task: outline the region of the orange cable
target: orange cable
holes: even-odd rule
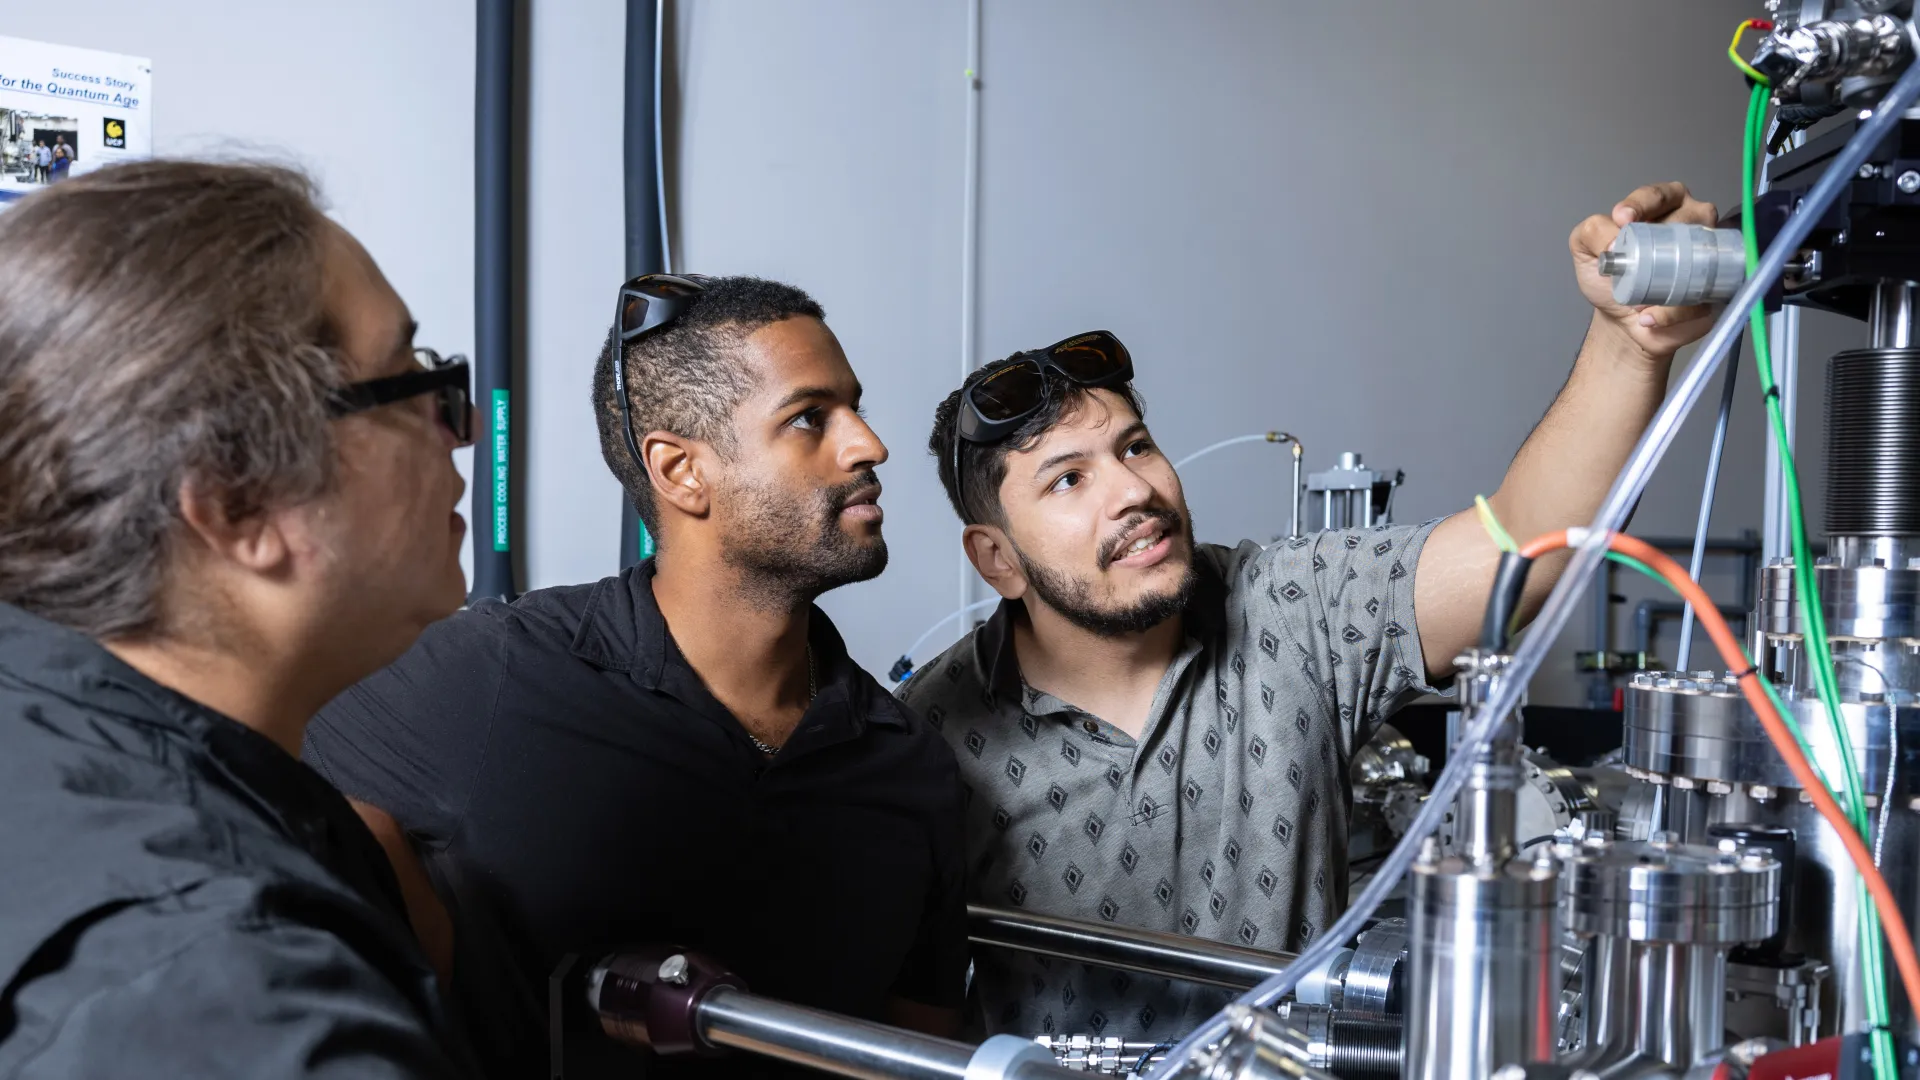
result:
[[[1659,572],[1691,605],[1730,670],[1738,673],[1739,686],[1776,748],[1817,809],[1838,834],[1872,896],[1883,925],[1883,930],[1906,992],[1909,1007],[1920,1007],[1920,959],[1916,958],[1913,940],[1892,892],[1873,861],[1872,854],[1799,747],[1762,686],[1758,674],[1711,597],[1678,564],[1661,551],[1633,537],[1617,533],[1608,535],[1610,549],[1638,558]],[[1570,546],[1566,529],[1538,537],[1522,547],[1520,553],[1529,558]]]

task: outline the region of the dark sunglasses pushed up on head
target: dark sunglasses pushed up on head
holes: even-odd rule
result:
[[[973,443],[993,443],[1017,430],[1026,419],[1047,405],[1051,392],[1048,373],[1055,373],[1077,385],[1089,388],[1113,387],[1129,382],[1134,375],[1129,351],[1112,333],[1102,330],[1076,335],[1048,347],[1021,354],[1018,359],[962,391],[956,425],[957,437]]]
[[[956,498],[961,507],[967,506],[961,460],[963,441],[979,444],[996,442],[1017,431],[1026,420],[1048,404],[1051,393],[1049,374],[1057,374],[1073,384],[1090,389],[1120,386],[1131,381],[1134,372],[1129,351],[1111,332],[1100,330],[1076,335],[1043,349],[1028,352],[962,391],[957,410],[952,464]],[[972,519],[963,509],[962,518]]]
[[[633,431],[624,365],[625,347],[648,333],[670,324],[697,295],[704,291],[707,278],[703,275],[646,274],[630,279],[620,287],[613,327],[612,363],[616,397],[621,414],[623,435],[629,451],[638,466],[644,471],[645,464]]]
[[[420,367],[418,371],[350,383],[331,395],[329,402],[330,416],[338,418],[429,393],[434,394],[440,422],[452,432],[462,447],[473,442],[470,367],[466,357],[458,355],[443,359],[434,349],[419,347],[411,351]]]

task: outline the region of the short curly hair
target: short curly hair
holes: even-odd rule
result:
[[[628,345],[623,358],[635,441],[654,430],[708,442],[724,455],[733,448],[732,413],[755,387],[752,374],[741,361],[739,345],[756,330],[790,317],[803,316],[825,321],[824,309],[797,287],[749,276],[712,277],[671,324]],[[659,518],[647,472],[627,448],[613,376],[611,327],[596,364],[593,379],[593,398],[603,458],[628,495],[646,527],[658,540]]]

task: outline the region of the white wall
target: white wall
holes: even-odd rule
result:
[[[155,154],[266,157],[302,165],[319,181],[332,214],[367,247],[420,323],[418,340],[445,353],[471,353],[473,345],[473,114],[474,24],[470,3],[459,0],[346,0],[325,4],[223,0],[158,4],[141,0],[64,0],[57,4],[8,3],[0,20],[0,34],[148,57],[153,69]],[[470,450],[457,455],[462,473],[470,476]]]
[[[1736,198],[1744,86],[1723,57],[1728,28],[1757,8],[1744,0],[1334,4],[1271,0],[1172,5],[1141,0],[986,1],[984,22],[980,361],[1101,326],[1131,345],[1157,437],[1176,457],[1227,435],[1281,428],[1303,437],[1314,469],[1350,448],[1409,475],[1397,509],[1402,521],[1444,514],[1495,488],[1509,459],[1562,383],[1590,312],[1572,285],[1565,240],[1573,225],[1645,181],[1680,178],[1719,201]],[[954,602],[958,527],[940,495],[925,443],[933,405],[955,384],[965,45],[964,4],[682,0],[679,45],[685,98],[678,208],[687,267],[783,276],[819,295],[869,390],[875,426],[895,455],[884,470],[892,567],[880,581],[843,590],[825,600],[858,657],[876,672]],[[1184,478],[1202,539],[1268,538],[1285,527],[1282,449],[1256,444],[1194,464]],[[1690,423],[1634,521],[1645,532],[1690,532],[1709,422]],[[1716,532],[1759,522],[1759,412],[1747,367]],[[1588,641],[1580,619],[1535,699],[1578,702],[1570,652]],[[1732,596],[1733,578],[1716,573],[1710,583]]]
[[[1747,0],[1460,0],[1348,4],[1237,0],[1172,5],[1141,0],[985,0],[980,360],[1104,325],[1133,347],[1156,434],[1175,456],[1225,435],[1279,427],[1301,434],[1316,469],[1347,448],[1408,472],[1401,520],[1450,512],[1497,485],[1506,462],[1560,385],[1586,320],[1564,253],[1571,225],[1645,180],[1681,178],[1723,203],[1735,197],[1743,87],[1723,58],[1729,28],[1759,7]],[[964,0],[673,0],[675,264],[681,269],[776,276],[815,293],[867,386],[870,415],[894,456],[882,470],[893,566],[880,581],[839,591],[825,601],[859,659],[879,674],[925,625],[951,609],[959,578],[956,529],[923,447],[933,404],[956,383],[965,43]],[[284,148],[320,176],[340,220],[362,238],[422,320],[422,340],[451,351],[471,348],[472,6],[447,0],[331,4],[71,0],[8,10],[5,33],[153,57],[157,150],[168,154],[243,144]],[[622,277],[621,0],[533,4],[529,190],[526,565],[530,587],[593,579],[616,565],[619,491],[600,462],[586,392],[610,291]],[[1268,537],[1284,526],[1279,449],[1252,445],[1194,465],[1185,478],[1202,538]],[[1691,422],[1634,521],[1640,532],[1684,533],[1692,524],[1708,417]],[[1760,413],[1747,365],[1716,532],[1758,523]],[[1809,384],[1818,387],[1821,355],[1852,341],[1851,328],[1811,319]],[[1535,687],[1542,700],[1578,700],[1568,660]],[[1818,408],[1803,426],[1803,446],[1817,452]],[[1819,454],[1810,452],[1802,470],[1817,489]],[[1585,647],[1584,619],[1564,644]]]

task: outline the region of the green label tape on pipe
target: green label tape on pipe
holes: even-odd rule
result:
[[[492,485],[492,512],[493,546],[495,551],[509,551],[508,507],[509,503],[509,390],[497,389],[492,392]]]

